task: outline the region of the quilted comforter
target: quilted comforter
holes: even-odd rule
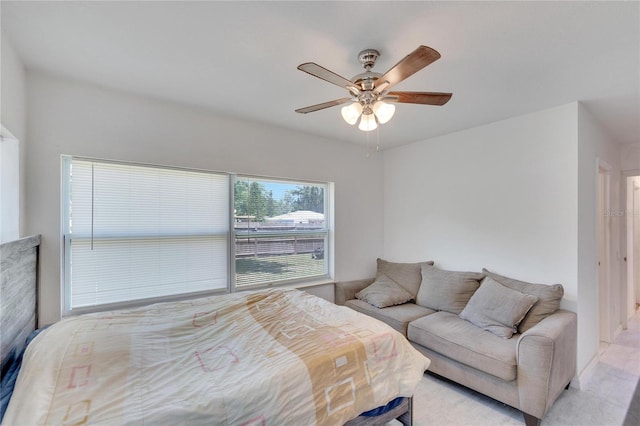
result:
[[[27,349],[16,387],[3,421],[3,425],[70,425],[93,424],[212,425],[340,425],[366,411],[385,404],[398,396],[411,396],[430,361],[414,349],[403,336],[381,322],[298,290],[270,290],[258,292],[246,292],[66,318],[40,334]]]

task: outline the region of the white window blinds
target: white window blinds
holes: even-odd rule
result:
[[[229,177],[225,174],[139,165],[105,162],[67,157],[65,161],[65,189],[68,193],[64,227],[65,243],[65,312],[69,312],[87,307],[222,289],[226,291],[228,281]]]

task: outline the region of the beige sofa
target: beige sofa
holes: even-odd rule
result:
[[[335,283],[335,302],[381,320],[405,335],[416,348],[431,360],[430,372],[461,384],[522,411],[526,425],[539,425],[542,418],[575,375],[576,363],[577,318],[575,313],[558,309],[563,293],[562,287],[528,283],[501,276],[486,270],[481,273],[443,271],[433,266],[433,262],[413,263],[394,263],[378,259],[377,278]],[[484,303],[489,305],[488,316],[500,318],[518,303],[491,292],[495,288],[502,292],[506,288],[519,293],[507,293],[525,304],[534,303],[522,318],[516,318],[516,323],[495,329],[492,320],[477,319],[474,315],[474,306]],[[373,293],[373,300],[395,283],[409,294],[412,301],[380,308],[372,305],[364,293],[375,287],[378,291]],[[376,287],[381,281],[385,281],[383,287]]]

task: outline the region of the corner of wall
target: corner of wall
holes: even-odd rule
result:
[[[640,141],[639,143],[633,144],[623,145],[620,150],[621,170],[626,171],[635,171],[640,170]]]

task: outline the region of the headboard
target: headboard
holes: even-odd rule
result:
[[[21,349],[27,336],[35,329],[37,322],[37,295],[38,255],[41,236],[37,235],[6,243],[0,244],[0,360],[4,362],[7,356],[13,348]]]

